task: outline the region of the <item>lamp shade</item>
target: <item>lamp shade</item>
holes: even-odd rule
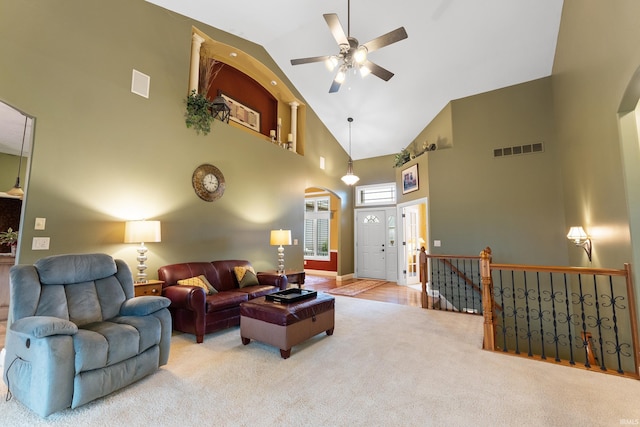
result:
[[[567,233],[567,238],[576,242],[580,242],[585,240],[588,239],[588,236],[584,230],[583,227],[579,226],[574,226],[572,227],[571,227],[568,234]]]
[[[281,230],[272,230],[270,236],[270,245],[291,245],[291,230],[285,230],[279,229]]]
[[[124,242],[127,243],[156,242],[161,242],[161,225],[160,221],[134,220],[136,221],[127,221],[125,224],[125,231]]]

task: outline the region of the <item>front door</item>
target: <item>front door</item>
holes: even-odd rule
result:
[[[362,277],[380,279],[386,279],[386,254],[385,250],[386,232],[386,218],[384,210],[369,210],[365,211],[357,211],[357,233],[358,237],[357,242],[357,276]]]

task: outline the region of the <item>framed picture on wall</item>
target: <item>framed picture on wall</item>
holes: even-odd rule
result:
[[[252,109],[223,93],[219,94],[226,100],[230,108],[230,120],[247,127],[255,131],[260,132],[260,113],[257,111]]]
[[[407,168],[402,171],[402,194],[410,193],[419,189],[418,165],[416,164],[412,166]]]

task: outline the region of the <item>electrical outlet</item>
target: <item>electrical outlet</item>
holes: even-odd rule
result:
[[[37,230],[45,230],[46,220],[46,218],[36,218],[35,221],[35,225],[34,229]]]
[[[49,250],[50,241],[50,237],[34,237],[32,241],[32,250]]]
[[[293,241],[293,245],[298,245],[298,239],[294,239]]]

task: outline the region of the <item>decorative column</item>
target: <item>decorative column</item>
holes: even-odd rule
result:
[[[197,34],[193,33],[192,35],[191,54],[191,58],[189,80],[189,95],[193,89],[198,92],[199,75],[200,55],[201,44],[206,40]]]
[[[291,131],[292,137],[291,150],[297,153],[297,109],[300,104],[294,101],[289,103],[291,110]]]

